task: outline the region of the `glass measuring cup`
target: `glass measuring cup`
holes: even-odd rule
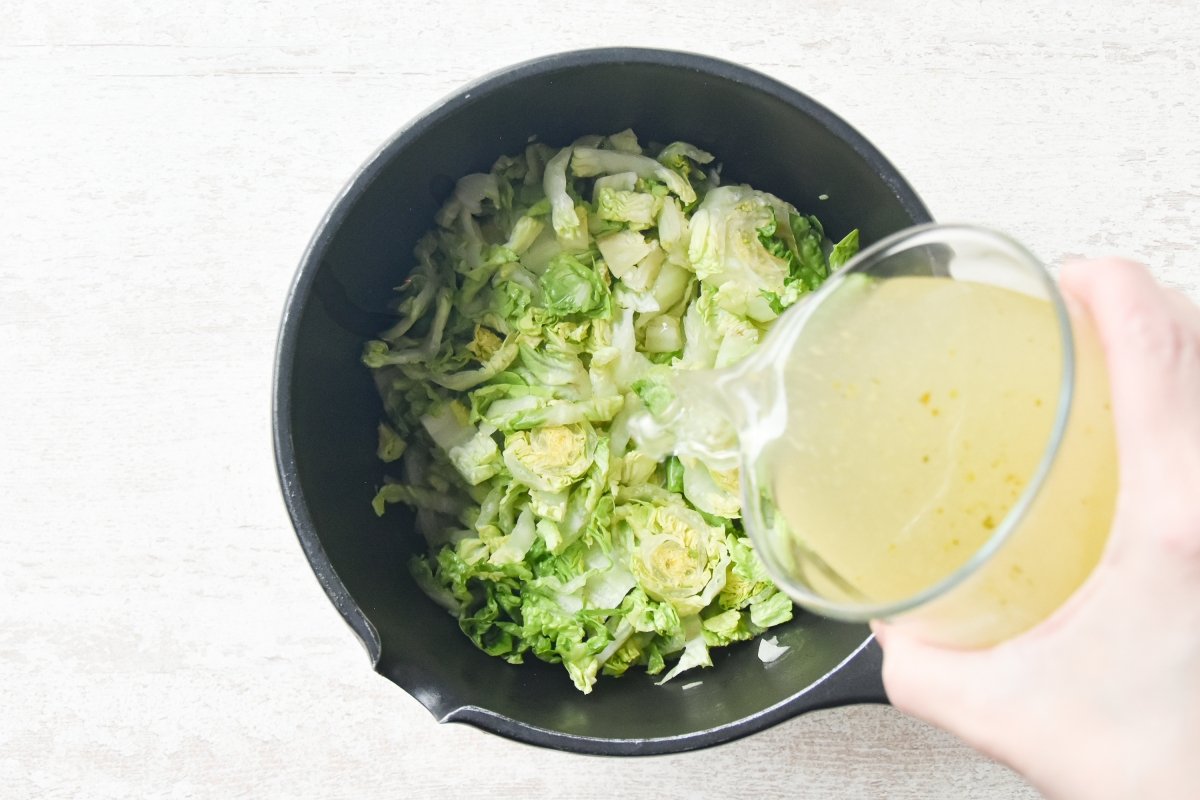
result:
[[[701,459],[713,469],[739,467],[744,525],[773,578],[800,606],[845,620],[885,619],[913,627],[924,640],[955,646],[985,646],[1019,633],[1049,615],[1083,582],[1098,560],[1108,534],[1116,491],[1116,471],[1106,375],[1094,334],[1086,320],[1072,319],[1050,275],[1034,256],[1009,237],[971,225],[929,225],[905,230],[866,249],[811,296],[780,317],[758,350],[730,368],[679,375],[675,402],[655,424],[640,424],[640,437],[686,458]]]

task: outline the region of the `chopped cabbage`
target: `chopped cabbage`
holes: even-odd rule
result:
[[[687,143],[645,144],[627,130],[607,136],[587,136],[560,150],[532,142],[521,155],[500,158],[490,172],[464,176],[415,250],[415,267],[398,289],[395,324],[365,345],[362,360],[373,371],[386,414],[378,429],[377,455],[389,471],[372,503],[380,516],[394,503],[410,507],[430,547],[410,564],[419,587],[456,618],[463,633],[485,652],[516,664],[530,656],[561,665],[581,692],[591,692],[599,675],[618,676],[637,666],[665,681],[693,668],[712,666],[711,648],[751,639],[792,617],[792,602],[773,585],[742,528],[738,471],[702,451],[661,458],[631,435],[636,415],[664,413],[673,406],[672,374],[733,364],[756,347],[775,318],[858,251],[857,230],[833,245],[819,221],[772,195],[735,183],[718,186],[713,155]],[[783,651],[761,638],[764,661]]]

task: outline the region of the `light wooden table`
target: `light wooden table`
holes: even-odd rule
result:
[[[1026,798],[1034,795],[1017,777],[946,736],[884,707],[852,708],[813,714],[740,742],[698,754],[640,760],[577,757],[520,746],[464,727],[437,726],[416,702],[370,671],[364,654],[311,577],[278,499],[269,438],[269,387],[277,319],[295,264],[317,220],[348,175],[392,130],[465,80],[512,62],[560,49],[620,43],[689,49],[737,60],[782,79],[825,102],[865,133],[901,168],[939,218],[985,222],[1012,232],[1046,258],[1118,252],[1147,260],[1163,280],[1197,294],[1200,203],[1200,18],[1190,3],[1092,2],[1088,11],[1047,12],[1040,3],[736,2],[318,2],[0,2],[0,592],[0,795],[7,797],[579,797]]]

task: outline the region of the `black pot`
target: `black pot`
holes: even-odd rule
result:
[[[382,411],[372,380],[358,359],[363,341],[390,324],[384,305],[412,262],[412,248],[461,174],[488,169],[498,155],[520,152],[531,135],[560,146],[581,135],[633,128],[643,140],[687,140],[718,155],[726,182],[747,182],[819,215],[834,240],[858,226],[864,244],[931,217],[896,169],[857,132],[818,103],[779,82],[731,63],[683,53],[636,49],[603,49],[560,54],[521,64],[480,80],[440,103],[397,134],[360,169],[322,221],[299,267],[283,316],[276,361],[273,419],[277,465],[284,497],[302,547],[327,594],[364,644],[376,670],[415,697],[441,722],[460,721],[525,742],[564,750],[605,754],[651,754],[688,750],[728,741],[813,709],[860,702],[886,702],[879,677],[881,656],[867,629],[801,614],[774,632],[791,650],[765,666],[754,643],[714,650],[714,666],[658,687],[644,673],[600,680],[592,695],[579,695],[560,667],[536,663],[514,666],[477,651],[443,610],[425,597],[406,571],[406,560],[424,541],[395,511],[380,520],[369,503],[384,471],[374,455],[375,427]]]

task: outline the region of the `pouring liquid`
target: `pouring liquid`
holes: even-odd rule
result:
[[[992,285],[927,277],[903,277],[871,283],[850,302],[813,315],[782,365],[786,427],[760,451],[758,473],[766,482],[790,541],[774,543],[795,577],[829,598],[880,603],[902,600],[943,580],[970,559],[994,534],[1033,478],[1050,441],[1063,371],[1056,319],[1049,302]],[[1003,555],[1003,569],[989,569],[981,586],[954,609],[957,616],[987,618],[985,605],[1004,607],[1012,628],[1025,628],[1057,607],[1096,565],[1107,538],[1116,490],[1115,453],[1104,368],[1090,329],[1076,326],[1076,386],[1068,425],[1054,465],[1033,506],[1018,525],[1026,528]],[[980,633],[980,642],[1001,639],[1003,624],[992,622],[993,634]],[[800,544],[810,555],[788,557],[789,544]]]
[[[984,283],[913,276],[866,282],[816,310],[784,352],[776,351],[756,364],[754,356],[714,383],[725,388],[741,442],[743,498],[766,505],[785,523],[752,533],[787,579],[832,602],[882,604],[907,599],[954,574],[994,536],[1035,475],[1051,441],[1063,372],[1057,316],[1049,301]],[[1102,357],[1089,325],[1075,325],[1076,380],[1066,429],[1050,471],[1005,544],[939,614],[956,643],[974,646],[999,641],[1047,616],[1086,578],[1100,557],[1111,522],[1116,491],[1115,450]],[[769,373],[774,391],[763,391],[762,375]]]

